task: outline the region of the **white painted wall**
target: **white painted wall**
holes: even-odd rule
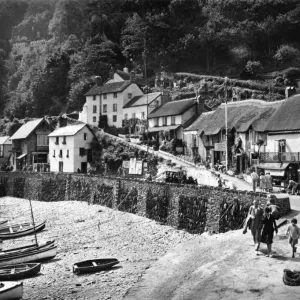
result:
[[[147,105],[142,105],[144,106],[135,106],[127,108],[123,108],[123,114],[122,119],[125,119],[125,114],[129,115],[128,116],[128,119],[132,118],[133,113],[137,114],[136,115],[136,118],[141,119],[142,119],[142,112],[144,112],[145,120],[147,117]]]
[[[132,98],[136,96],[139,96],[144,94],[141,90],[137,85],[138,84],[133,83],[127,87],[123,92],[123,103],[122,108],[131,100],[128,96],[128,93],[130,93],[132,94]]]
[[[87,155],[83,156],[79,156],[79,148],[91,149],[91,143],[94,137],[90,130],[86,127],[82,128],[75,136],[66,136],[66,144],[62,144],[63,140],[62,136],[59,137],[59,144],[57,145],[55,144],[56,140],[56,137],[49,137],[49,150],[50,172],[59,172],[59,162],[63,162],[63,172],[77,172],[77,168],[81,169],[81,162],[87,162]],[[84,140],[84,133],[87,133],[87,140]],[[60,159],[59,154],[60,150],[62,150],[62,156]],[[67,157],[67,150],[69,150],[69,157]],[[53,156],[55,150],[55,158]]]
[[[300,152],[300,133],[287,133],[283,134],[269,135],[267,137],[267,141],[266,152],[278,152],[278,141],[284,139],[286,140],[286,152]]]

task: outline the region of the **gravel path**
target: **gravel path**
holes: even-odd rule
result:
[[[34,278],[23,280],[24,286],[24,300],[69,299],[110,299],[114,300],[122,299],[128,289],[136,283],[145,271],[156,261],[181,242],[185,242],[191,239],[199,239],[200,237],[159,224],[151,220],[131,214],[115,211],[108,208],[96,205],[89,206],[86,202],[44,202],[32,201],[34,216],[37,222],[47,219],[46,229],[38,234],[38,241],[43,242],[55,239],[59,254],[53,259],[43,265],[40,275]],[[8,197],[0,198],[0,219],[11,219],[19,222],[31,220],[29,200]],[[78,276],[72,273],[72,264],[82,260],[104,257],[114,257],[120,260],[121,264],[110,271]],[[30,244],[34,241],[34,236],[27,236],[19,239],[4,241],[4,249]]]

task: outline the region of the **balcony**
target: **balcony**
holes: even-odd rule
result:
[[[271,162],[300,162],[300,152],[281,152],[283,153],[277,152],[267,152],[263,153],[260,153],[260,162],[264,163]]]

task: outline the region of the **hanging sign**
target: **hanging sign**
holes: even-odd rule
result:
[[[223,143],[215,143],[214,147],[214,151],[222,151],[226,152],[226,142],[221,142]]]
[[[136,164],[136,174],[141,175],[142,175],[143,167],[143,161],[137,161]]]
[[[122,166],[124,168],[129,169],[130,163],[130,161],[123,161]]]
[[[129,167],[129,174],[136,174],[136,158],[130,158]]]

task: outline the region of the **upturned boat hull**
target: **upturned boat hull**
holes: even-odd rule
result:
[[[23,295],[23,283],[21,283],[8,281],[6,282],[2,282],[0,288],[0,300],[15,300],[22,299]]]
[[[35,250],[22,253],[17,253],[14,255],[9,256],[5,257],[0,256],[0,266],[1,266],[24,263],[31,262],[37,262],[46,260],[51,259],[55,257],[57,253],[57,246],[55,246],[48,248],[39,250]]]

